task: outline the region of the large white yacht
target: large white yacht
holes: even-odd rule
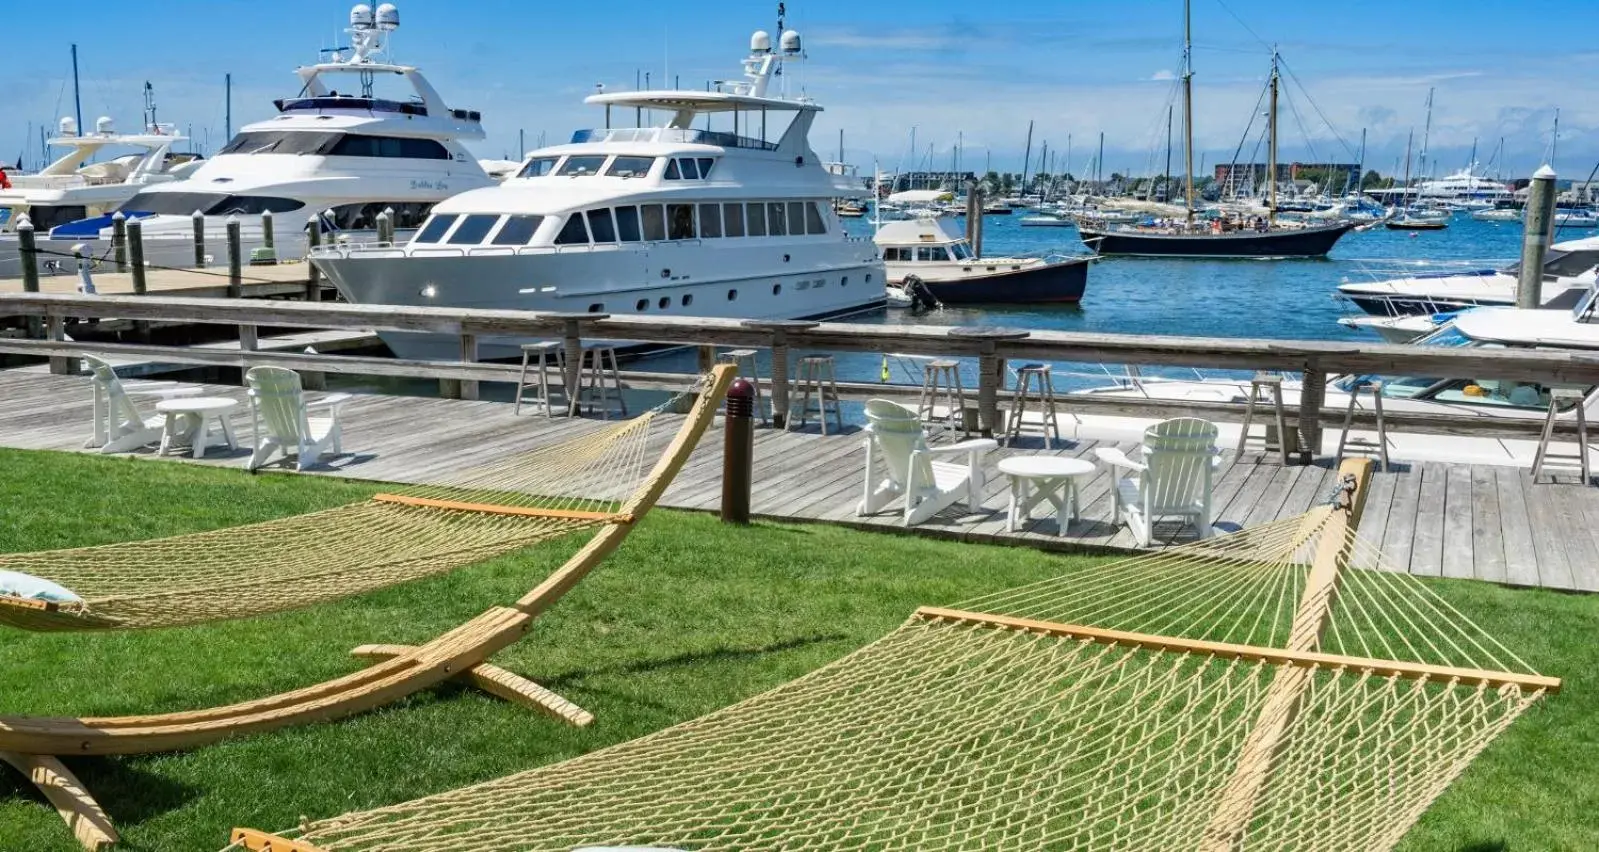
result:
[[[313,216],[324,216],[324,229],[371,229],[384,208],[393,209],[396,228],[413,228],[424,220],[434,203],[457,193],[495,183],[460,142],[485,137],[479,112],[449,107],[418,68],[380,60],[400,19],[395,6],[385,3],[375,8],[357,4],[350,13],[349,46],[328,61],[296,69],[301,94],[273,102],[279,115],[244,127],[227,145],[186,180],[148,187],[120,207],[126,216],[142,218],[145,238],[192,236],[192,213],[205,213],[207,232],[219,238],[230,215],[238,214],[244,234],[260,233],[260,213],[272,211],[276,235],[299,234]],[[55,228],[53,238],[91,238],[109,235],[109,216]],[[377,93],[380,81],[398,86],[395,77],[409,85],[411,92],[398,100]]]
[[[1501,268],[1402,275],[1397,277],[1367,282],[1347,282],[1338,286],[1338,297],[1368,314],[1379,317],[1437,314],[1470,307],[1515,305],[1520,263]],[[1549,249],[1543,267],[1542,294],[1547,307],[1571,308],[1596,280],[1595,267],[1599,265],[1599,236],[1554,243]]]
[[[176,133],[171,124],[155,124],[148,109],[146,126],[141,133],[117,134],[109,117],[98,118],[94,132],[79,133],[76,121],[69,117],[61,119],[59,135],[46,141],[50,146],[69,150],[36,174],[9,176],[0,189],[0,233],[11,233],[24,214],[42,235],[55,226],[112,211],[143,189],[179,179],[200,164],[196,155],[172,152],[173,146],[187,138]],[[96,163],[87,162],[103,151],[127,148],[139,151]]]
[[[756,318],[838,317],[884,305],[884,269],[870,240],[847,236],[834,211],[834,200],[859,195],[859,186],[826,170],[807,138],[819,106],[808,98],[786,96],[780,69],[800,57],[799,35],[788,30],[774,52],[767,32],[754,34],[742,79],[707,91],[643,91],[594,94],[586,102],[605,108],[606,128],[576,131],[570,143],[532,151],[517,175],[494,187],[463,193],[440,203],[418,233],[403,247],[323,246],[311,258],[349,302],[624,314]],[[457,359],[459,342],[427,335],[392,333],[383,337],[400,358]],[[480,356],[488,359],[515,356],[517,340],[490,338],[480,341]],[[612,117],[640,118],[651,112],[666,112],[665,126],[612,128]]]

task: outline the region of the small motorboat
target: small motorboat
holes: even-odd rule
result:
[[[1415,231],[1433,231],[1446,229],[1449,223],[1447,219],[1429,218],[1419,218],[1408,216],[1404,216],[1399,218],[1386,221],[1384,225],[1387,229]]]
[[[1071,218],[1061,215],[1042,213],[1022,217],[1017,220],[1018,225],[1025,227],[1072,227],[1076,224]]]
[[[924,214],[912,220],[884,223],[873,237],[884,262],[888,284],[904,284],[911,299],[918,298],[918,288],[926,288],[927,296],[936,304],[1013,304],[1078,303],[1084,294],[1090,257],[1081,256],[1044,258],[1034,257],[978,257],[954,221]]]

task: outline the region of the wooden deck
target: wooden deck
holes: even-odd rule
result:
[[[1599,592],[1599,489],[1579,485],[1572,474],[1534,486],[1527,471],[1514,468],[1422,463],[1375,474],[1360,535],[1381,546],[1392,566],[1420,575],[1469,578],[1518,585]],[[516,417],[507,403],[358,394],[344,409],[346,453],[317,474],[396,482],[426,482],[432,476],[561,437],[572,421],[525,413]],[[860,519],[853,514],[861,487],[862,449],[858,429],[821,437],[813,424],[803,431],[756,430],[754,511],[762,517],[898,529],[893,513]],[[1058,538],[1054,519],[1036,520],[1016,534],[1005,530],[1006,481],[996,473],[990,475],[981,512],[955,509],[914,530],[918,534],[972,541],[1059,547],[1135,548],[1128,530],[1111,524],[1111,478],[1103,469],[1080,488],[1083,519]],[[89,379],[0,370],[0,447],[77,451],[91,424]],[[1214,498],[1218,526],[1228,530],[1296,515],[1328,497],[1336,479],[1329,464],[1288,468],[1253,455],[1219,471]],[[663,505],[714,511],[720,500],[721,431],[712,431],[667,493]],[[216,451],[201,463],[242,467],[247,449],[229,456]],[[1093,441],[1083,441],[1049,452],[1092,458]],[[1168,542],[1192,539],[1192,531],[1158,527]],[[243,400],[241,388],[212,386],[207,393]],[[999,453],[1043,451],[1037,437]],[[248,414],[235,415],[242,442],[249,443]]]
[[[168,296],[219,298],[228,296],[229,277],[226,261],[201,269],[151,268],[146,271],[147,293]],[[305,262],[287,262],[282,264],[243,267],[241,277],[241,294],[247,297],[298,296],[305,294],[309,268]],[[91,275],[98,295],[133,295],[132,273],[118,273],[106,260]],[[40,291],[44,293],[78,293],[79,277],[74,271],[61,274],[41,275]],[[23,289],[21,277],[0,278],[0,293],[22,293]]]

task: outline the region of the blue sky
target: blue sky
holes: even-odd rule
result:
[[[1557,166],[1563,177],[1585,177],[1599,156],[1599,5],[1595,0],[1345,0],[1336,4],[1256,0],[1194,0],[1196,142],[1206,167],[1231,158],[1256,107],[1274,41],[1292,73],[1282,123],[1284,160],[1352,159],[1363,127],[1368,129],[1368,167],[1392,172],[1413,126],[1419,147],[1428,87],[1436,87],[1430,157],[1443,172],[1465,165],[1474,136],[1484,164],[1503,135],[1507,175],[1529,173],[1548,150],[1553,109],[1562,109]],[[805,37],[809,61],[792,79],[826,107],[813,139],[830,156],[844,128],[847,159],[865,166],[949,165],[958,134],[964,134],[964,167],[1019,170],[1028,121],[1035,120],[1034,153],[1047,140],[1061,171],[1070,134],[1073,171],[1085,171],[1101,130],[1106,134],[1106,172],[1163,168],[1166,110],[1180,58],[1181,0],[954,2],[950,0],[790,0],[788,23]],[[8,57],[0,68],[0,159],[12,161],[28,142],[28,127],[71,113],[69,44],[79,43],[84,119],[108,113],[125,129],[138,125],[143,81],[155,84],[162,119],[191,127],[200,144],[218,148],[223,136],[223,73],[233,73],[233,127],[272,115],[271,99],[296,93],[292,67],[316,61],[316,49],[338,43],[349,5],[339,0],[167,0],[100,6],[77,27],[62,28],[52,4],[7,0],[6,27]],[[602,119],[580,100],[602,81],[613,89],[631,87],[636,73],[649,72],[656,87],[669,73],[688,88],[735,74],[751,31],[775,26],[775,3],[480,0],[404,0],[393,56],[423,68],[451,105],[482,109],[490,138],[472,147],[483,158],[514,154],[520,128],[532,147],[542,132],[555,141]],[[1243,160],[1256,148],[1253,138],[1243,143]],[[908,151],[914,125],[918,152]]]

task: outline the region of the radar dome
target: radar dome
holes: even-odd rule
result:
[[[378,29],[386,31],[392,31],[398,29],[400,21],[397,7],[391,3],[382,3],[375,8],[375,23]]]
[[[78,126],[76,121],[72,116],[61,117],[59,124],[59,131],[61,136],[76,136],[78,132]]]
[[[750,43],[750,48],[752,53],[759,54],[763,54],[771,52],[771,39],[770,34],[763,30],[758,30],[751,36]]]
[[[101,116],[97,118],[95,125],[97,134],[108,135],[114,133],[114,128],[113,119],[108,116]]]
[[[372,27],[374,22],[372,7],[363,3],[355,5],[351,10],[350,15],[350,23],[353,29],[367,29]]]
[[[787,55],[798,55],[801,51],[801,41],[800,34],[796,31],[792,30],[788,30],[782,33],[780,40],[780,45],[783,53]]]

